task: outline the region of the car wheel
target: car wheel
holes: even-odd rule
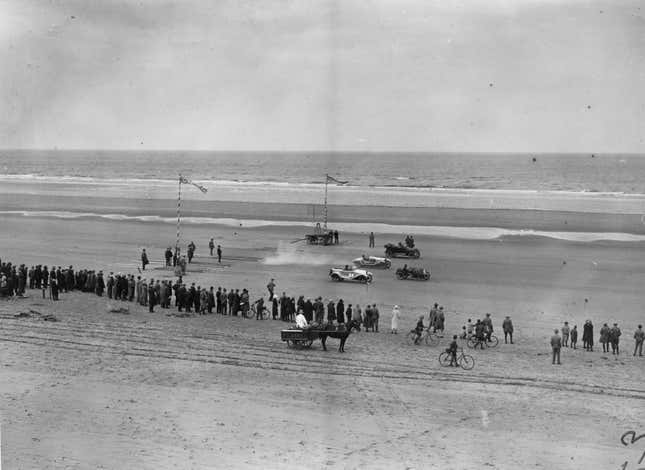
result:
[[[386,260],[385,263],[385,267],[386,269],[390,269],[391,267],[391,262],[390,260]]]
[[[414,249],[413,253],[413,257],[418,259],[419,257],[420,259],[420,251],[418,249]]]

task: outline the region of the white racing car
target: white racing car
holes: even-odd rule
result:
[[[391,266],[391,260],[387,258],[372,256],[368,256],[364,255],[360,257],[353,260],[353,264],[357,267],[362,268],[376,268],[389,269]]]
[[[353,281],[365,283],[370,283],[373,279],[372,273],[365,270],[354,267],[347,266],[344,268],[331,268],[329,272],[330,278],[335,281]]]

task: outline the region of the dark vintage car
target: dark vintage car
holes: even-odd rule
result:
[[[384,246],[385,248],[385,253],[387,257],[392,258],[396,257],[403,258],[412,258],[416,259],[420,258],[421,253],[419,249],[403,245],[402,243],[395,244],[389,243]]]

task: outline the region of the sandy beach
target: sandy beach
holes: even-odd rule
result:
[[[363,253],[379,255],[386,237],[377,234],[377,249],[368,250],[365,235],[345,233],[338,247],[312,247],[290,241],[301,236],[290,227],[241,228],[187,225],[181,239],[196,241],[197,253],[186,280],[203,286],[249,288],[252,301],[265,293],[265,284],[274,276],[279,292],[310,297],[343,298],[346,303],[377,303],[381,312],[380,332],[351,334],[344,355],[336,351],[337,341],[329,340],[327,353],[316,342],[311,350],[292,350],[279,340],[282,321],[256,321],[217,315],[183,318],[166,315],[176,311],[157,308],[155,314],[129,303],[130,315],[106,312],[107,299],[80,293],[63,294],[55,304],[30,290],[27,298],[0,302],[2,333],[2,463],[8,468],[469,468],[613,468],[638,458],[637,449],[623,447],[619,437],[630,429],[640,430],[645,390],[642,385],[644,362],[631,356],[633,329],[642,319],[643,244],[610,242],[577,243],[528,237],[485,241],[416,237],[423,258],[414,264],[432,267],[433,278],[427,283],[395,280],[393,271],[376,271],[372,286],[331,283],[326,276],[330,265],[344,264]],[[153,261],[146,275],[161,279],[173,276],[160,265],[162,252],[172,241],[174,231],[164,224],[131,221],[63,220],[2,216],[3,260],[137,273],[139,248],[146,247]],[[447,338],[437,347],[406,345],[402,334],[389,335],[390,310],[395,303],[402,307],[401,334],[413,327],[417,316],[435,301],[447,307],[447,334],[457,333],[465,322],[491,312],[498,335],[504,315],[510,315],[515,324],[516,344],[475,352],[476,367],[470,372],[441,368],[436,357],[447,345]],[[561,366],[551,366],[548,337],[565,320],[580,327],[588,317],[596,324],[619,322],[623,332],[621,356],[563,349]],[[206,242],[211,235],[225,249],[222,265],[207,255]],[[31,310],[56,315],[58,323],[40,321],[38,316],[16,319],[15,313]],[[393,270],[405,261],[396,259]]]

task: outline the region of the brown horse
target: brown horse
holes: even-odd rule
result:
[[[348,336],[351,334],[351,329],[342,329],[344,330],[332,331],[328,331],[320,332],[319,336],[324,350],[327,351],[326,344],[327,337],[335,338],[336,339],[340,339],[339,352],[344,352],[344,346]]]

